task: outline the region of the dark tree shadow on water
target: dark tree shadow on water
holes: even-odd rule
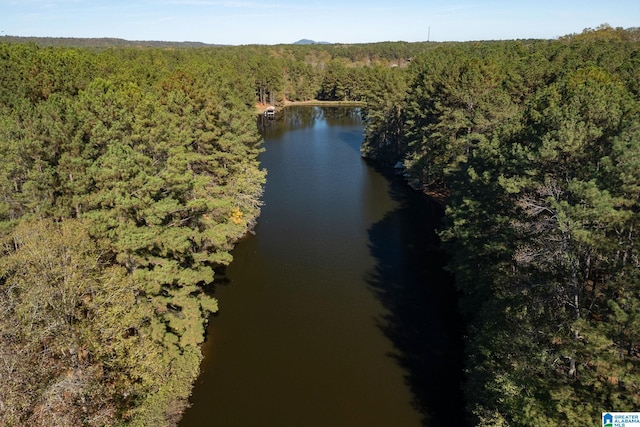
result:
[[[369,248],[376,261],[376,266],[367,279],[369,285],[389,313],[375,320],[380,328],[393,344],[396,350],[391,355],[406,372],[405,379],[414,396],[414,406],[423,416],[423,425],[430,427],[463,425],[464,404],[461,389],[463,365],[462,322],[457,310],[457,293],[451,276],[444,269],[446,257],[440,248],[438,236],[435,231],[443,214],[442,208],[430,199],[412,190],[398,177],[390,176],[391,195],[401,205],[369,229]]]

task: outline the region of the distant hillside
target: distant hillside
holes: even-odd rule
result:
[[[323,41],[319,41],[319,42],[312,40],[306,39],[302,39],[292,44],[301,45],[321,44],[330,44],[329,42]]]
[[[0,42],[19,43],[34,43],[40,46],[91,47],[112,47],[116,46],[137,47],[174,48],[211,47],[223,45],[218,45],[187,41],[183,42],[159,41],[133,41],[116,38],[78,38],[56,37],[32,37],[8,36],[0,37]]]

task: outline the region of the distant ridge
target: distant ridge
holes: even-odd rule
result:
[[[299,40],[292,44],[299,45],[303,45],[322,44],[330,44],[329,42],[323,41],[317,41],[306,39],[303,39]]]
[[[40,46],[46,47],[51,46],[78,47],[84,47],[103,48],[119,46],[124,47],[149,47],[172,48],[213,47],[219,47],[224,45],[209,44],[198,42],[186,41],[182,42],[164,41],[134,41],[116,38],[84,38],[62,37],[27,37],[7,35],[0,37],[0,42],[19,43],[34,43]]]

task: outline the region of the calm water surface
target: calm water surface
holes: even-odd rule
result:
[[[427,199],[409,190],[400,180],[384,176],[362,160],[359,151],[364,129],[356,109],[303,107],[289,108],[265,125],[265,150],[260,159],[268,174],[263,210],[255,234],[244,239],[233,252],[234,262],[226,269],[224,281],[216,286],[215,295],[219,300],[220,311],[211,322],[204,348],[205,360],[191,400],[193,405],[185,414],[180,427],[407,426],[460,425],[446,416],[461,413],[462,404],[458,390],[460,366],[460,332],[450,278],[442,271],[443,260],[433,231],[441,212]]]

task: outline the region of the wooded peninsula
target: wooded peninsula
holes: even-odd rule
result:
[[[207,321],[219,306],[211,294],[220,268],[232,262],[231,249],[257,222],[266,175],[258,161],[263,144],[256,125],[257,104],[282,107],[293,101],[353,101],[361,103],[365,127],[362,155],[371,161],[401,169],[413,187],[436,197],[447,209],[439,232],[459,294],[459,308],[465,323],[464,417],[468,426],[591,426],[603,411],[635,411],[640,402],[640,30],[603,26],[556,39],[443,43],[394,42],[348,45],[206,46],[82,45],[53,46],[34,40],[0,40],[0,424],[10,426],[173,426],[179,421],[199,371]]]

